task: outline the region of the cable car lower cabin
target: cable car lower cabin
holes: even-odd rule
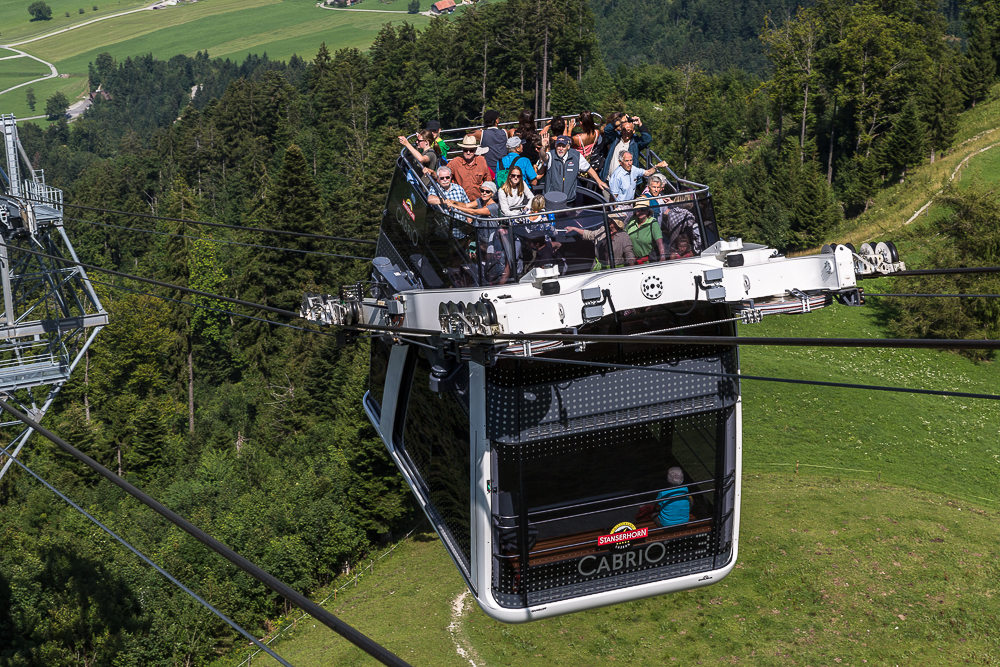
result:
[[[598,344],[541,351],[510,349],[489,360],[440,352],[448,347],[372,338],[370,391],[365,395],[365,409],[482,609],[492,618],[514,624],[716,583],[735,565],[738,541],[741,425],[738,380],[719,374],[738,374],[738,348]],[[582,328],[581,333],[631,333],[704,323],[695,330],[706,335],[735,335],[729,307],[703,303],[682,316],[662,305],[605,319]],[[558,363],[559,359],[631,366],[624,369]]]

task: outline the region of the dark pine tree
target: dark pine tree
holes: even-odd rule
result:
[[[975,107],[976,102],[986,98],[996,75],[996,61],[993,56],[990,40],[986,30],[981,26],[977,26],[972,32],[968,45],[968,50],[964,57],[961,73],[966,104],[971,107]]]
[[[886,140],[884,154],[888,165],[898,171],[900,175],[900,182],[904,181],[908,169],[918,164],[923,157],[926,145],[925,136],[926,131],[920,119],[920,114],[915,100],[911,98],[904,106]]]
[[[925,91],[922,102],[923,110],[923,120],[926,130],[927,142],[929,146],[931,165],[935,162],[936,155],[950,147],[957,128],[958,115],[961,110],[960,97],[955,84],[955,72],[952,63],[941,62]]]

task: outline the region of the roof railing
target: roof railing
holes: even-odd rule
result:
[[[646,196],[624,201],[604,201],[577,207],[567,207],[552,211],[541,211],[540,214],[557,214],[561,215],[584,212],[598,212],[602,214],[630,212],[634,209],[643,207],[650,198]],[[525,223],[529,212],[508,216],[487,217],[455,212],[446,208],[437,208],[446,215],[462,221],[471,217],[476,219],[476,225],[480,227],[492,226],[484,223],[496,223],[496,226]],[[443,200],[446,198],[438,183],[430,178],[428,183],[423,182],[423,173],[412,164],[407,151],[400,155],[408,170],[423,187],[421,193],[426,201],[428,195],[432,194]],[[693,188],[689,190],[681,190],[672,183],[673,193],[664,193],[663,197],[682,197],[695,199],[709,191],[708,186],[678,178],[671,170],[676,183]],[[597,198],[604,195],[586,186],[582,188]],[[590,179],[583,179],[585,184],[591,182]],[[437,206],[428,202],[428,206]]]

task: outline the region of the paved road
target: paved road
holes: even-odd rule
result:
[[[13,58],[28,57],[46,65],[50,70],[50,74],[36,79],[25,82],[1,91],[0,95],[32,84],[60,76],[54,64],[13,47],[44,39],[101,21],[133,13],[152,10],[152,4],[150,6],[118,13],[94,19],[32,38],[11,44],[0,45],[4,48],[14,51],[19,55],[0,58],[2,60]],[[77,103],[70,107],[69,113],[71,119],[83,113],[90,105],[90,99]],[[33,118],[44,118],[47,116],[38,116]]]
[[[59,73],[53,64],[8,45],[5,47],[20,54],[14,57],[27,57],[44,64],[49,67],[50,71],[48,75],[10,87],[10,88],[0,91],[0,95],[19,88],[30,85],[37,82],[57,77]]]
[[[345,8],[331,7],[327,6],[323,3],[317,3],[317,7],[333,11],[371,12],[380,13],[391,13],[399,15],[412,15],[407,12],[400,10],[383,10],[367,9]],[[421,15],[430,16],[430,12],[420,12]]]

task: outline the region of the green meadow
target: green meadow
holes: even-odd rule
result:
[[[330,611],[416,666],[549,666],[597,667],[613,664],[647,666],[712,664],[868,666],[994,664],[1000,657],[996,626],[1000,616],[1000,555],[995,538],[1000,514],[935,493],[924,493],[887,484],[790,472],[744,474],[739,561],[733,573],[711,587],[515,626],[502,625],[486,617],[467,594],[455,567],[433,534],[417,536],[363,575],[356,588],[351,584],[326,605]],[[272,647],[295,667],[378,664],[311,618],[296,622]],[[219,664],[237,665],[250,654],[242,649]],[[261,653],[252,665],[278,664]]]
[[[119,60],[150,53],[164,60],[178,54],[192,55],[206,49],[211,56],[240,61],[250,54],[266,54],[273,59],[286,60],[294,54],[311,60],[323,42],[331,49],[350,48],[367,49],[384,23],[408,21],[422,27],[430,20],[422,15],[410,15],[405,12],[406,0],[394,0],[389,3],[367,0],[361,8],[385,11],[341,11],[322,9],[310,0],[201,0],[155,10],[139,12],[109,19],[25,44],[22,49],[54,64],[60,73],[86,77],[89,63],[105,50]],[[24,115],[16,110],[24,105],[22,91],[0,95],[0,108]],[[54,19],[46,23],[52,31],[68,26],[58,25],[56,8],[53,4]],[[45,98],[37,90],[36,95],[42,104],[57,88],[47,88]],[[5,42],[14,43],[5,28],[3,35]],[[422,0],[422,9],[428,9],[433,0]],[[27,77],[19,81],[12,78],[12,85],[31,79]],[[13,10],[8,2],[0,12]],[[66,84],[64,91],[77,88]],[[123,10],[136,7],[123,5]]]
[[[26,81],[48,75],[50,71],[46,65],[36,60],[26,57],[0,60],[0,91]]]
[[[86,2],[79,0],[44,0],[52,10],[52,19],[45,21],[35,21],[26,10],[31,1],[19,0],[0,0],[0,26],[2,26],[2,38],[4,43],[11,44],[112,14],[139,8],[152,4],[152,0],[101,0]],[[84,14],[79,13],[80,8],[84,8]],[[66,12],[70,13],[69,17],[64,16]],[[92,10],[97,5],[97,11]]]

